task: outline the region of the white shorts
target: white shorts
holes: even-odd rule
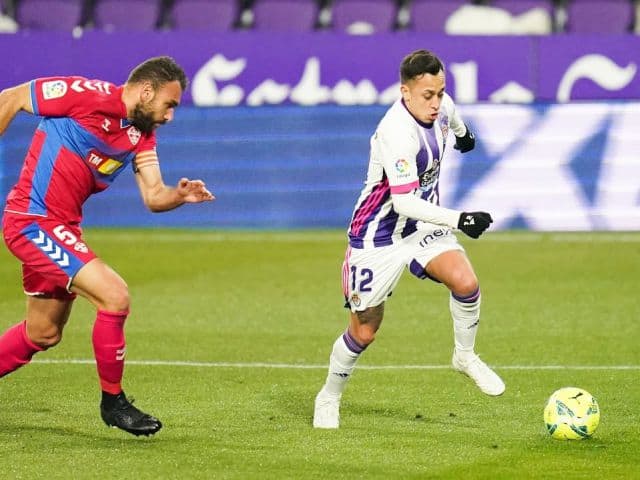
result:
[[[425,268],[432,259],[445,252],[455,250],[464,251],[463,247],[459,244],[455,235],[450,228],[433,226],[433,229],[419,230],[396,244],[382,247],[359,249],[348,247],[343,265],[342,276],[343,291],[346,302],[345,307],[350,308],[352,312],[361,311],[382,304],[392,292],[399,280],[406,266],[412,274],[421,279],[430,278],[425,272]]]

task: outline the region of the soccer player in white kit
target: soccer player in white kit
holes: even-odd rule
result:
[[[493,221],[487,212],[462,212],[439,206],[439,176],[442,157],[447,145],[447,135],[450,129],[456,138],[455,147],[463,153],[474,149],[475,139],[456,111],[453,101],[445,92],[444,66],[437,56],[427,50],[418,50],[406,56],[400,66],[401,98],[392,105],[380,122],[370,141],[370,158],[366,182],[354,210],[348,234],[349,242],[344,262],[342,279],[344,295],[351,312],[349,326],[335,341],[331,354],[326,382],[316,397],[313,424],[317,428],[338,428],[341,396],[361,354],[373,341],[383,319],[385,301],[397,284],[406,266],[412,274],[421,279],[429,278],[445,285],[450,291],[449,301],[454,333],[453,368],[469,376],[485,394],[496,396],[504,393],[505,383],[473,351],[479,320],[481,295],[478,281],[471,264],[453,232],[456,228],[473,238],[478,238]]]

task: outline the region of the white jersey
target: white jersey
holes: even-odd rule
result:
[[[390,245],[415,232],[419,221],[399,214],[393,208],[391,194],[401,194],[410,192],[435,205],[439,205],[439,177],[442,157],[446,147],[449,129],[459,136],[463,136],[466,130],[464,124],[456,112],[453,100],[445,93],[441,103],[438,117],[433,124],[427,124],[419,121],[412,116],[401,99],[395,102],[384,115],[370,141],[370,159],[365,185],[356,204],[349,229],[349,243],[353,248],[378,247]]]

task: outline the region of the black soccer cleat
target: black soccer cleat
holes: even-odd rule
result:
[[[134,400],[129,401],[126,397],[124,391],[117,395],[110,395],[103,392],[103,397],[100,408],[102,420],[110,427],[116,427],[121,429],[136,436],[143,435],[147,436],[157,433],[162,427],[162,423],[156,418],[141,411],[132,405]]]

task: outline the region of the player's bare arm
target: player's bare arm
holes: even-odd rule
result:
[[[29,83],[25,83],[20,85],[2,90],[0,93],[0,135],[2,135],[17,113],[22,110],[33,114],[33,110],[31,103]]]
[[[144,155],[139,154],[143,161],[139,162],[136,158],[138,170],[136,174],[136,180],[144,202],[148,209],[153,212],[160,212],[172,210],[186,203],[197,203],[214,200],[215,198],[207,188],[202,180],[192,180],[185,178],[181,178],[176,187],[167,186],[163,182],[160,169],[157,162],[151,163],[144,165]]]

